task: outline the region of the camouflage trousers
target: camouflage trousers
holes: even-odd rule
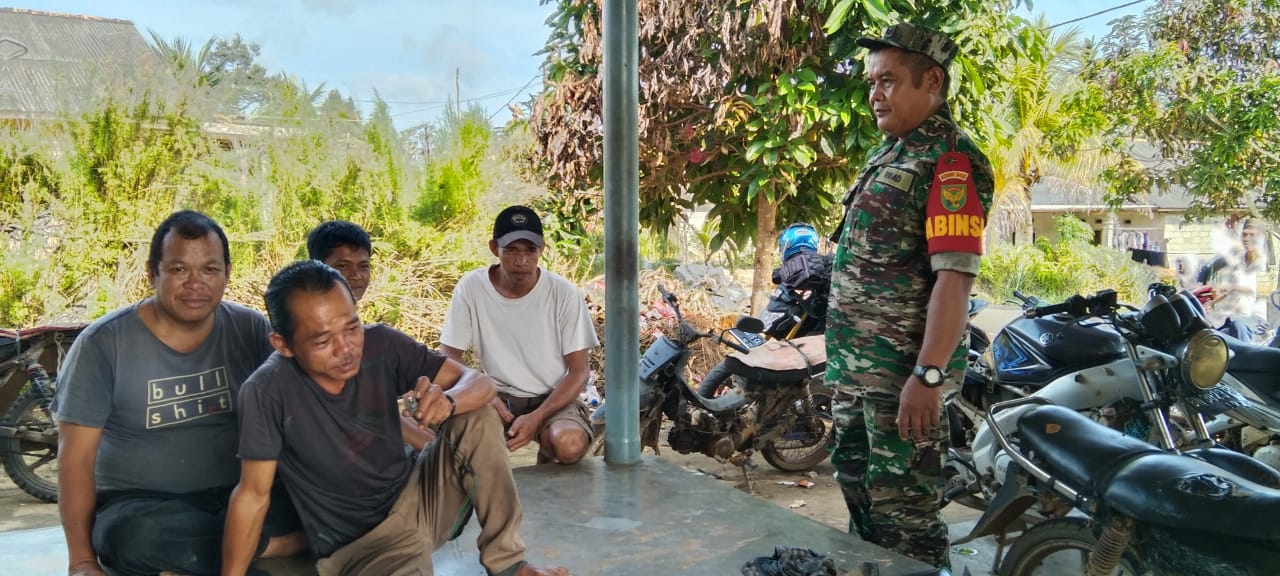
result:
[[[860,535],[863,540],[938,567],[949,567],[949,540],[947,527],[941,515],[940,506],[944,483],[943,464],[946,451],[945,427],[938,427],[929,442],[920,443],[899,439],[896,421],[899,404],[897,400],[854,395],[837,388],[833,400],[835,443],[832,448],[832,462],[851,518],[849,531]]]

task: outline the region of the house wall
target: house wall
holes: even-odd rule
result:
[[[1181,214],[1169,214],[1164,216],[1164,234],[1167,239],[1167,251],[1172,255],[1208,255],[1214,252],[1212,237],[1214,227],[1222,225],[1220,221],[1192,223],[1186,222]]]
[[[1108,214],[1104,210],[1073,212],[1095,231],[1095,244],[1104,245],[1121,246],[1120,241],[1127,238],[1124,233],[1135,234],[1147,233],[1149,240],[1161,246],[1165,244],[1165,234],[1167,227],[1163,214],[1147,214],[1137,210],[1123,210],[1116,213],[1114,228],[1108,225]],[[1033,212],[1032,219],[1033,234],[1036,239],[1043,238],[1053,241],[1057,241],[1056,226],[1057,218],[1067,212]],[[1107,241],[1110,233],[1110,242]]]

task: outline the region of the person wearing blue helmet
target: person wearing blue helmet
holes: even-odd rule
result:
[[[793,224],[787,227],[778,237],[778,247],[784,261],[791,259],[795,255],[804,251],[817,252],[819,245],[819,235],[812,225],[803,222]]]

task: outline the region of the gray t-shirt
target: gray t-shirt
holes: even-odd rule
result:
[[[52,409],[57,420],[103,430],[95,468],[97,491],[136,490],[183,493],[236,485],[239,478],[239,464],[235,456],[238,432],[234,401],[240,385],[270,354],[269,325],[261,313],[237,304],[222,302],[216,310],[213,330],[197,349],[187,354],[175,351],[157,339],[141,320],[136,303],[113,312],[93,323],[76,339],[61,366]]]
[[[412,468],[401,433],[395,398],[413,389],[419,376],[436,377],[446,358],[395,329],[382,325],[366,326],[360,372],[336,395],[327,392],[306,375],[296,361],[275,353],[244,383],[239,397],[241,429],[239,456],[246,460],[277,460],[277,469],[300,516],[312,549],[320,557],[326,557],[382,522],[407,481]]]

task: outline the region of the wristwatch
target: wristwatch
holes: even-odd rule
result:
[[[920,378],[926,387],[931,388],[936,388],[942,385],[945,379],[945,373],[939,367],[930,365],[921,365],[917,364],[914,368],[913,375]]]

